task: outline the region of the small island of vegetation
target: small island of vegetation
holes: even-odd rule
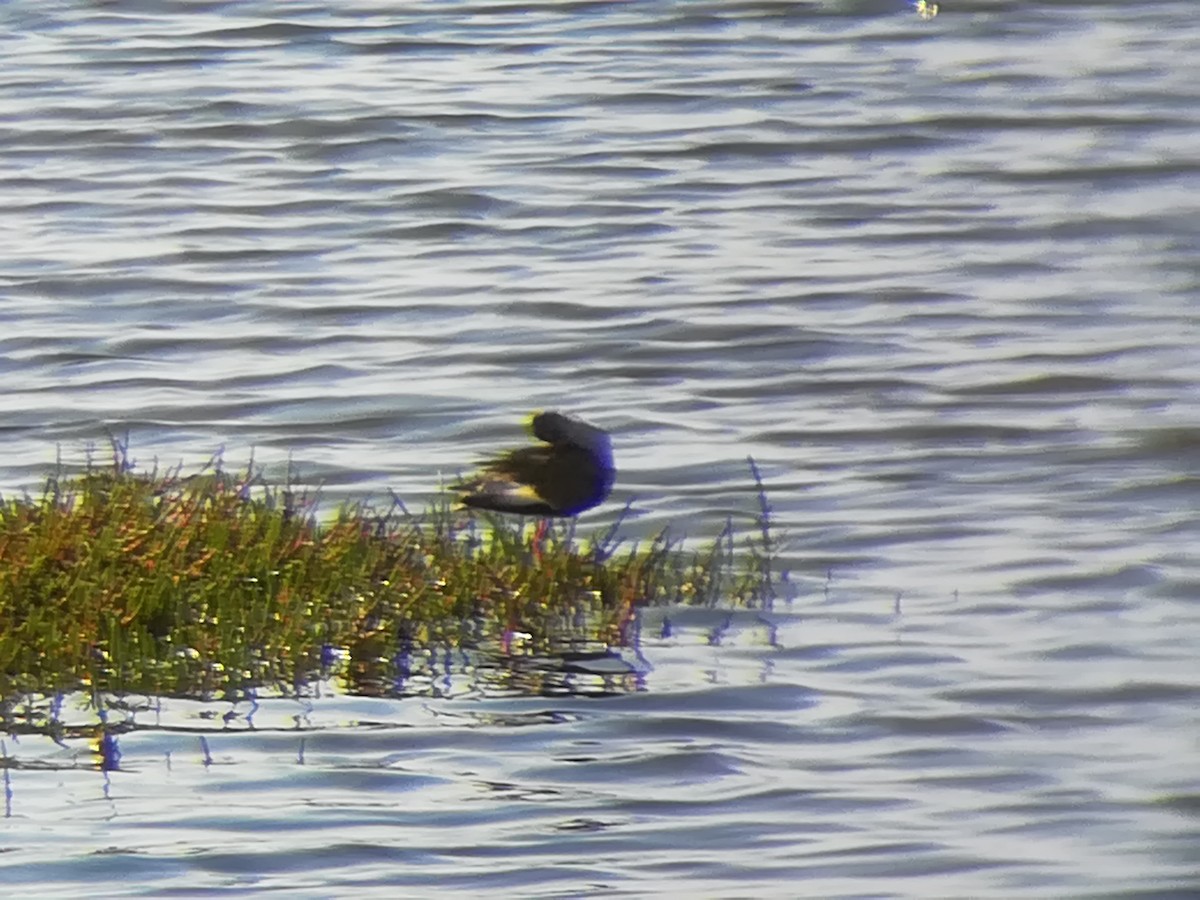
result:
[[[364,504],[344,504],[327,516],[319,515],[317,495],[294,484],[271,486],[256,467],[230,474],[215,460],[198,473],[134,471],[125,444],[114,440],[112,462],[49,477],[40,493],[0,500],[0,698],[81,690],[203,697],[228,696],[253,688],[295,689],[327,672],[332,660],[370,672],[394,660],[399,648],[431,644],[511,650],[511,635],[522,635],[522,652],[544,651],[564,620],[586,623],[587,639],[616,647],[628,642],[635,609],[648,604],[766,605],[773,596],[770,513],[754,461],[750,469],[758,490],[759,510],[747,534],[739,536],[731,525],[699,551],[664,532],[648,541],[629,544],[618,535],[623,520],[590,539],[579,538],[574,519],[534,528],[524,519],[455,510],[447,498],[414,515],[395,497],[383,510]]]

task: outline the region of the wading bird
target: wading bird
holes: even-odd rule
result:
[[[539,412],[532,417],[530,431],[543,445],[512,449],[484,461],[478,472],[453,486],[464,506],[501,512],[543,517],[565,517],[574,516],[603,502],[610,492],[616,475],[609,436],[601,429],[557,412]]]

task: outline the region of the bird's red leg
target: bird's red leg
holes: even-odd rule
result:
[[[532,553],[535,563],[541,565],[541,550],[549,525],[547,518],[541,518],[538,522],[532,541]]]

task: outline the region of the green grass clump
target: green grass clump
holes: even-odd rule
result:
[[[215,464],[196,475],[132,472],[122,446],[114,445],[114,464],[50,478],[40,495],[0,501],[0,697],[81,689],[210,696],[256,686],[293,687],[321,674],[334,656],[367,668],[394,657],[399,645],[508,646],[504,636],[521,631],[536,648],[566,615],[588,622],[589,638],[613,645],[626,642],[633,609],[647,603],[766,603],[771,596],[769,512],[760,484],[761,526],[738,550],[730,526],[704,550],[690,551],[664,533],[648,543],[626,546],[612,529],[592,540],[577,539],[573,524],[559,524],[540,535],[522,523],[464,515],[441,502],[414,516],[397,501],[383,513],[363,505],[344,505],[325,522],[317,519],[315,498],[288,487],[271,487],[253,470],[234,476]]]

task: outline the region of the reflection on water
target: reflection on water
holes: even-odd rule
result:
[[[472,648],[450,645],[418,647],[403,640],[394,654],[350,659],[327,676],[337,691],[360,696],[384,697],[432,696],[446,698],[465,695],[476,697],[571,694],[596,696],[642,689],[637,646],[626,649],[595,639],[596,629],[586,624],[581,627],[560,630],[535,643],[529,633],[511,632]]]
[[[1163,754],[1185,753],[1189,733],[1177,732],[1166,745],[1135,740],[1147,709],[1167,716],[1196,708],[1197,689],[1183,690],[1148,668],[1123,688],[1118,672],[1138,660],[1105,637],[1070,656],[1073,668],[1102,660],[1112,677],[1055,684],[1064,661],[1034,652],[1061,631],[1055,622],[1027,613],[955,610],[949,603],[893,613],[833,600],[770,615],[681,608],[647,613],[637,659],[584,654],[572,661],[528,660],[499,674],[494,660],[431,656],[424,690],[403,696],[362,696],[326,682],[302,697],[230,702],[153,698],[107,700],[108,737],[121,756],[99,754],[95,735],[73,723],[96,718],[85,697],[62,701],[58,740],[31,734],[8,738],[10,822],[41,822],[4,871],[14,885],[42,878],[69,888],[89,870],[86,854],[49,861],[60,840],[126,859],[143,890],[162,892],[177,880],[226,888],[248,877],[256,890],[301,885],[491,883],[514,895],[530,885],[576,884],[601,878],[630,892],[670,891],[681,865],[705,893],[770,892],[787,879],[816,878],[848,894],[863,894],[885,874],[914,896],[933,880],[946,894],[1038,893],[1047,883],[1083,897],[1100,882],[1115,892],[1191,885],[1190,842],[1198,837],[1190,773],[1155,765]],[[989,636],[1003,626],[1024,638],[999,654]],[[1123,842],[1123,859],[1094,871],[1115,838]],[[575,841],[602,835],[604,854]],[[560,681],[579,674],[578,691]]]

